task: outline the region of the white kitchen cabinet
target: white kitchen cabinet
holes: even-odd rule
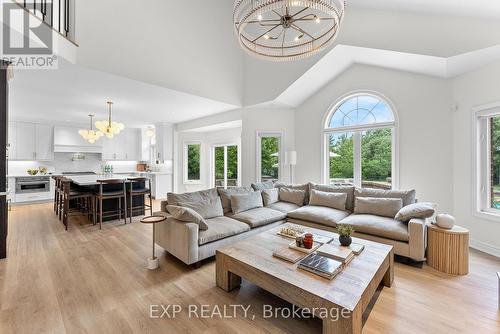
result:
[[[136,129],[131,129],[123,131],[112,139],[102,138],[103,142],[103,160],[114,161],[136,161],[140,160],[141,149],[140,144],[141,144],[140,131]]]
[[[148,177],[151,177],[151,192],[154,199],[159,200],[167,198],[167,193],[172,191],[172,174],[156,173],[151,173]]]
[[[35,155],[36,160],[53,160],[53,154],[54,150],[53,145],[54,141],[53,140],[53,127],[49,125],[41,124],[36,124],[35,127],[36,142],[35,143],[35,150],[36,154]]]
[[[72,152],[89,153],[102,153],[103,149],[103,142],[106,138],[102,138],[94,144],[87,142],[79,133],[79,128],[75,127],[65,126],[54,126],[54,146],[53,148],[54,152],[67,152],[74,153]]]
[[[173,146],[174,128],[173,124],[167,123],[160,123],[155,125],[156,129],[156,149],[155,160],[162,162],[173,159]]]
[[[35,123],[16,122],[16,155],[14,159],[19,160],[36,160],[36,140]]]

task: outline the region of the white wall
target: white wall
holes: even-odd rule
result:
[[[472,165],[475,160],[473,153],[473,146],[474,140],[472,130],[473,123],[472,119],[473,107],[495,102],[500,102],[500,93],[498,81],[500,74],[500,62],[491,65],[458,77],[453,80],[453,90],[457,111],[453,113],[453,126],[454,130],[453,143],[454,157],[453,161],[454,169],[453,183],[454,187],[454,214],[457,219],[457,223],[468,228],[471,234],[471,245],[484,251],[500,256],[500,219],[488,220],[474,215],[473,198],[475,194],[473,187],[473,174]]]
[[[296,182],[321,182],[321,140],[322,120],[330,105],[345,94],[358,90],[369,90],[379,92],[393,103],[399,117],[398,131],[399,157],[399,184],[401,189],[416,188],[419,201],[431,201],[439,204],[439,210],[451,212],[453,191],[452,180],[453,163],[452,156],[451,89],[449,83],[445,80],[403,72],[361,65],[355,65],[341,75],[337,79],[326,86],[296,110],[295,129],[297,155]]]

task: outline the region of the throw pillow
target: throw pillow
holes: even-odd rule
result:
[[[237,214],[241,212],[246,211],[251,209],[263,207],[262,197],[261,195],[261,191],[257,191],[244,194],[233,194],[231,197],[231,205],[233,214]]]
[[[208,226],[202,216],[192,209],[185,207],[169,205],[167,207],[168,212],[172,215],[172,217],[180,221],[185,222],[190,222],[198,224],[200,230],[207,230]]]
[[[310,190],[314,189],[317,190],[326,192],[339,193],[347,193],[346,209],[349,211],[353,212],[354,210],[354,186],[345,184],[335,185],[322,185],[314,184],[310,183]]]
[[[262,195],[263,201],[264,206],[268,206],[279,201],[279,193],[277,188],[272,188],[274,189],[266,189],[262,191]]]
[[[232,211],[231,206],[231,196],[234,194],[238,194],[251,192],[254,190],[250,187],[237,187],[233,188],[223,189],[218,189],[219,196],[220,196],[224,212],[225,213],[231,212]]]
[[[251,186],[255,191],[261,191],[266,189],[270,189],[274,188],[274,183],[271,181],[262,181],[264,182],[256,183],[252,183]]]
[[[211,198],[215,198],[218,197],[217,189],[215,188],[205,190],[178,194],[176,193],[167,193],[167,198],[168,204],[173,205],[179,205],[180,202],[190,202],[190,203],[207,200]]]
[[[286,184],[282,182],[277,182],[274,184],[277,189],[286,188],[296,190],[301,190],[305,192],[304,201],[302,204],[297,204],[301,206],[306,205],[309,203],[309,185],[308,183],[304,184]]]
[[[347,193],[340,193],[326,192],[313,189],[311,190],[309,205],[329,207],[331,208],[345,211],[346,209]]]
[[[412,204],[405,206],[398,211],[395,217],[395,219],[400,221],[407,222],[414,218],[418,218],[423,219],[431,217],[435,212],[435,204],[431,203],[424,202]]]
[[[285,187],[281,187],[280,189],[279,187],[279,200],[285,202],[287,202],[295,204],[299,206],[303,206],[306,194],[307,193],[303,190],[293,189]]]
[[[218,196],[214,198],[210,198],[196,202],[178,202],[178,206],[186,207],[191,209],[195,211],[199,214],[205,219],[215,218],[216,217],[220,217],[224,215],[220,197]]]
[[[379,216],[394,218],[395,216],[402,207],[402,198],[385,198],[363,197],[356,197],[355,204],[354,213],[359,214],[371,214]]]
[[[354,193],[356,197],[361,197],[384,198],[400,198],[402,201],[402,205],[405,206],[412,204],[416,202],[416,190],[389,190],[366,188],[356,188]]]

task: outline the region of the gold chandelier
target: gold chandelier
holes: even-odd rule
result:
[[[108,120],[104,121],[97,121],[95,124],[96,128],[100,130],[108,138],[112,139],[115,136],[113,135],[117,135],[125,128],[124,124],[112,121],[111,112],[112,114],[112,108],[113,102],[107,102],[109,111],[108,112]]]
[[[234,5],[233,18],[237,35],[241,46],[246,52],[263,59],[277,61],[286,61],[306,58],[319,52],[331,45],[337,34],[344,15],[344,0],[236,0]]]
[[[86,129],[79,130],[79,134],[87,141],[92,144],[94,144],[99,138],[103,136],[103,134],[101,131],[97,131],[93,130],[93,119],[94,115],[88,115],[90,118],[90,129],[86,130]]]

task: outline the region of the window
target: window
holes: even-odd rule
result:
[[[201,143],[197,142],[192,143],[184,143],[184,183],[201,183],[200,168]]]
[[[238,171],[239,167],[238,162],[239,161],[238,154],[238,145],[224,145],[222,146],[214,146],[212,150],[213,152],[213,186],[225,189],[238,186],[239,182]]]
[[[350,183],[363,187],[389,189],[395,187],[394,180],[396,166],[394,157],[395,137],[395,116],[388,104],[381,98],[374,94],[361,93],[363,94],[355,94],[343,99],[330,110],[327,116],[324,129],[324,170],[323,177],[325,183]]]
[[[282,156],[283,134],[279,132],[257,132],[257,155],[256,159],[257,163],[257,182],[268,181],[277,181],[281,179],[282,163]]]
[[[490,214],[500,215],[500,106],[495,107],[491,107],[480,108],[476,113],[477,153],[476,152],[477,162],[476,171],[477,169],[476,189],[478,193],[476,207],[479,212]]]

